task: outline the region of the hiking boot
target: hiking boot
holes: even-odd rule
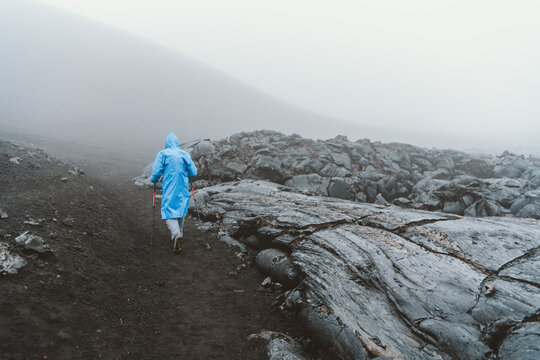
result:
[[[179,235],[175,237],[173,245],[173,252],[177,253],[181,251],[182,250],[180,245],[181,237]]]

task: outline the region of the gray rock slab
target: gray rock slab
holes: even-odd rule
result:
[[[262,181],[241,181],[207,188],[206,211],[211,213],[215,207],[226,212],[217,217],[228,224],[235,223],[237,232],[245,236],[256,233],[258,227],[275,228],[276,232],[267,232],[275,244],[283,244],[281,255],[287,256],[298,273],[303,274],[298,287],[300,299],[296,308],[313,338],[328,342],[339,358],[348,359],[383,356],[400,359],[482,359],[497,351],[486,332],[504,316],[517,325],[534,316],[540,307],[538,268],[538,248],[540,240],[540,222],[536,220],[505,218],[463,218],[450,214],[404,209],[394,206],[382,207],[296,193],[286,187]],[[533,345],[527,345],[527,351],[540,355]],[[317,333],[325,335],[317,339]]]
[[[540,322],[528,322],[515,327],[501,345],[498,354],[500,359],[511,360],[537,360],[540,353]]]
[[[538,222],[525,220],[504,218],[463,218],[452,221],[440,221],[424,225],[409,227],[402,235],[432,251],[453,255],[492,271],[497,271],[507,263],[519,257],[540,245],[540,238],[539,229],[534,229]]]

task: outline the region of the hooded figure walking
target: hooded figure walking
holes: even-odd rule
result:
[[[165,220],[168,227],[171,232],[171,238],[173,241],[173,251],[177,252],[181,251],[180,242],[183,236],[183,232],[184,218],[187,214],[189,203],[189,178],[193,177],[197,175],[197,169],[190,155],[181,149],[177,138],[175,134],[171,132],[167,136],[165,144],[165,149],[160,151],[157,155],[152,167],[152,176],[151,181],[156,184],[163,174],[162,186],[161,217]]]

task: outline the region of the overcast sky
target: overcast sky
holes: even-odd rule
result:
[[[45,3],[75,12],[159,43],[220,70],[277,97],[307,109],[353,122],[419,131],[445,133],[451,136],[484,137],[496,142],[539,144],[540,133],[540,1],[497,1],[376,0],[371,1],[351,0],[276,0],[268,1],[246,0],[40,0]]]

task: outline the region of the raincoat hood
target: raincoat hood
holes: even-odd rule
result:
[[[177,137],[174,133],[170,132],[167,137],[166,139],[165,146],[166,149],[179,147],[179,142]]]

